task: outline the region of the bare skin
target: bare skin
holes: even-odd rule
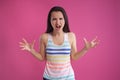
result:
[[[51,17],[51,24],[53,28],[53,32],[50,34],[52,34],[53,42],[57,45],[61,45],[64,41],[64,34],[63,29],[65,22],[63,15],[60,11],[56,11],[58,12],[52,12]],[[97,38],[96,36],[93,40],[89,41],[85,38],[83,39],[84,41],[84,47],[79,51],[77,51],[76,44],[76,38],[74,33],[73,32],[69,32],[68,35],[69,42],[71,46],[71,58],[75,60],[76,60],[83,56],[86,52],[92,48],[96,47],[97,46],[99,42]],[[23,49],[21,50],[25,50],[29,52],[38,59],[41,60],[41,61],[46,59],[45,56],[45,50],[47,43],[48,38],[48,34],[47,33],[43,33],[41,36],[40,41],[40,51],[38,52],[34,49],[34,45],[35,41],[31,42],[33,43],[28,43],[26,39],[23,39],[20,43],[20,47]]]

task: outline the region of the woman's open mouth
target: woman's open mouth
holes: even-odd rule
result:
[[[62,27],[59,25],[55,27],[57,28],[56,29],[58,30]]]

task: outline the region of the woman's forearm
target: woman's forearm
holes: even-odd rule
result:
[[[87,50],[84,46],[84,48],[77,52],[72,55],[72,57],[75,61],[76,60],[85,55],[88,50],[88,48]]]
[[[44,59],[41,54],[33,49],[30,51],[33,56],[38,59],[38,60],[43,61]]]

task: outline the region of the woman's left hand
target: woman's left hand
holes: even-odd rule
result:
[[[95,38],[91,41],[89,41],[85,38],[84,37],[85,49],[87,49],[88,50],[97,46],[99,42],[97,38],[98,37]]]

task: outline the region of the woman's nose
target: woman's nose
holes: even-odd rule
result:
[[[60,20],[56,20],[56,24],[59,24],[60,22]]]

